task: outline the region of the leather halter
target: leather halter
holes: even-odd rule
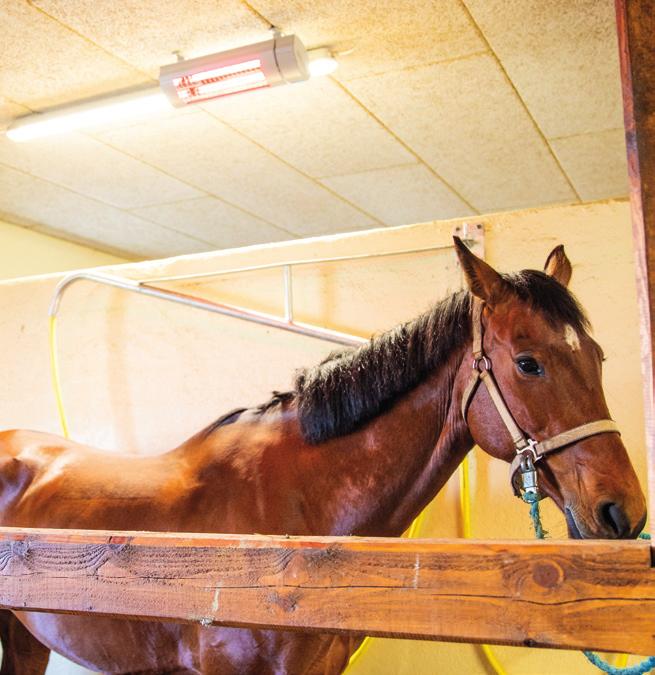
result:
[[[473,372],[462,397],[462,413],[465,423],[469,406],[481,382],[485,385],[492,401],[512,439],[516,453],[510,465],[510,482],[515,495],[524,497],[527,502],[540,498],[537,482],[537,476],[534,464],[547,455],[561,450],[570,445],[587,438],[603,433],[621,433],[615,422],[609,419],[592,421],[563,432],[545,440],[534,440],[520,429],[503,398],[493,374],[491,360],[484,354],[483,343],[483,330],[482,317],[484,302],[474,296],[472,305],[473,359]],[[516,480],[520,472],[521,481]]]

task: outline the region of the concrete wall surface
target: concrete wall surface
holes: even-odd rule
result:
[[[22,227],[5,222],[0,217],[0,279],[6,279],[65,271],[88,267],[119,264],[126,260],[79,244],[73,243]]]

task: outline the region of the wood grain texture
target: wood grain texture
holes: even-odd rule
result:
[[[651,514],[655,513],[655,413],[653,345],[653,318],[655,314],[655,44],[653,40],[655,33],[655,5],[649,0],[616,0],[616,10],[625,124],[638,297],[641,321],[642,364],[649,475],[649,505]]]
[[[427,639],[618,650],[646,653],[655,651],[655,573],[650,567],[650,546],[641,542],[529,542],[376,539],[176,534],[0,528],[0,606],[8,608],[168,619],[193,623],[286,628]]]

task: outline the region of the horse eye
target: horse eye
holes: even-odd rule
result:
[[[519,357],[516,362],[519,369],[522,373],[529,375],[543,375],[543,370],[539,364],[534,358],[530,357]]]

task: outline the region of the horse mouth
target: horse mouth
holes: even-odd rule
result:
[[[573,539],[582,539],[584,538],[579,529],[576,522],[572,512],[569,507],[565,507],[565,517],[567,522],[569,537]]]

